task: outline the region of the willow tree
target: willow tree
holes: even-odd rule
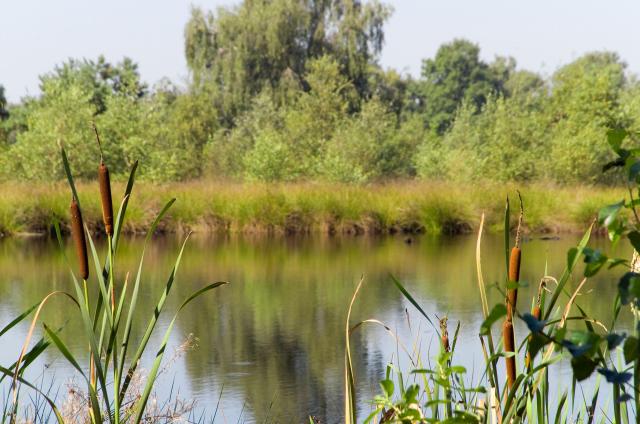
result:
[[[185,27],[185,56],[195,84],[202,90],[208,90],[220,113],[221,124],[232,127],[235,116],[249,106],[252,97],[266,88],[277,89],[284,75],[304,76],[308,60],[326,55],[330,56],[339,63],[341,71],[354,85],[362,97],[366,96],[368,88],[367,78],[369,66],[375,63],[384,42],[383,24],[390,14],[390,9],[376,0],[365,2],[357,0],[245,0],[238,6],[230,8],[220,8],[214,13],[193,8],[191,18]]]

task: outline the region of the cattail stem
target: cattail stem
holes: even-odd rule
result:
[[[73,198],[70,206],[71,222],[71,231],[75,246],[77,259],[78,258],[79,274],[82,280],[87,280],[89,276],[88,260],[86,242],[82,216],[80,208],[75,198]]]

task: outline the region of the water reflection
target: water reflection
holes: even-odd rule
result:
[[[324,422],[338,422],[342,416],[344,322],[348,303],[361,274],[367,279],[353,312],[354,321],[375,317],[384,321],[410,346],[418,333],[426,356],[433,333],[430,327],[420,320],[390,282],[390,273],[401,279],[429,313],[449,316],[451,322],[462,322],[457,360],[476,372],[480,364],[477,334],[481,319],[475,267],[475,241],[473,237],[439,238],[420,237],[408,244],[404,238],[287,238],[263,239],[193,237],[187,246],[173,297],[166,310],[172,311],[190,292],[211,281],[226,280],[233,283],[198,300],[181,315],[171,343],[176,347],[192,333],[198,338],[198,348],[186,354],[172,366],[159,389],[159,398],[167,394],[173,377],[183,396],[198,399],[201,408],[212,414],[222,390],[220,417],[228,421],[272,421],[301,422],[309,415],[316,415]],[[54,242],[37,239],[0,240],[0,317],[3,324],[52,290],[71,290],[66,266]],[[359,390],[359,404],[363,414],[370,409],[366,402],[376,392],[386,364],[396,352],[396,346],[382,329],[369,328],[355,333],[352,344]],[[567,249],[576,244],[576,237],[569,236],[556,240],[533,239],[524,244],[522,279],[530,283],[519,295],[520,308],[529,303],[546,268],[557,276],[565,265]],[[171,269],[181,241],[177,236],[156,238],[146,256],[139,315],[133,337],[137,339]],[[63,326],[62,337],[76,354],[84,351],[80,322],[67,312],[71,306],[61,298],[52,302],[43,318],[52,325]],[[605,274],[589,283],[595,293],[579,298],[580,305],[595,317],[605,321],[609,318],[617,282]],[[486,282],[496,282],[503,278],[505,265],[501,238],[486,236],[483,245],[483,268]],[[127,239],[118,258],[120,278],[136,270],[143,239]],[[63,383],[72,370],[51,350],[34,369],[40,372],[47,363],[47,373]],[[28,326],[24,325],[7,335],[0,356],[3,365],[15,360]],[[594,240],[594,247],[607,248],[606,240]],[[490,290],[491,301],[500,301],[498,290]],[[159,327],[166,326],[167,312]],[[561,365],[557,372],[567,372]]]

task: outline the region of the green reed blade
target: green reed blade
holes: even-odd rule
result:
[[[141,422],[147,402],[153,388],[170,335],[177,318],[182,309],[188,305],[192,301],[208,291],[229,283],[225,282],[217,282],[208,285],[191,294],[179,307],[165,332],[163,339],[154,361],[150,372],[147,377],[147,381],[142,395],[140,399],[137,403],[137,409],[136,416],[134,420],[136,424]]]
[[[175,201],[175,199],[171,199],[163,208],[157,216],[148,231],[144,242],[132,293],[122,341],[121,346],[119,370],[118,372],[121,377],[124,371],[125,361],[129,345],[129,340],[131,332],[134,313],[136,309],[143,264],[146,250],[149,242],[151,239],[160,221],[168,211]],[[122,399],[129,382],[125,380],[126,384],[120,392]]]
[[[15,318],[3,328],[0,331],[0,337],[16,325],[18,324],[32,312],[40,305],[40,301],[30,307],[17,317]]]
[[[114,227],[113,246],[114,252],[117,251],[118,243],[119,242],[123,224],[128,204],[133,188],[135,180],[136,171],[138,166],[138,161],[136,160],[131,169],[123,199],[117,214],[115,223]]]
[[[433,327],[439,339],[441,336],[440,332],[438,328],[429,317],[426,313],[420,306],[417,302],[398,280],[392,275],[390,276],[395,285],[398,289],[413,306],[421,313]]]
[[[60,424],[65,424],[64,420],[60,412],[56,406],[53,400],[48,397],[47,395],[34,385],[28,381],[21,377],[18,377],[18,381],[22,384],[30,388],[35,391],[44,398],[49,405],[53,412],[56,417],[56,421]],[[10,370],[1,366],[0,367],[0,372],[5,376],[13,376],[13,372]]]
[[[574,255],[570,259],[556,287],[553,292],[548,305],[545,309],[544,320],[548,320],[549,317],[558,299],[569,279],[575,267],[580,260],[580,257],[590,239],[591,233],[594,225],[593,222],[583,236],[577,247],[577,250]]]
[[[120,392],[120,398],[124,398],[126,391],[140,360],[161,313],[167,298],[173,285],[189,235],[184,240],[171,273],[165,286],[165,288],[156,305],[150,319],[145,332],[137,350],[131,360],[131,362]],[[121,361],[125,360],[123,355]]]
[[[88,384],[92,410],[95,417],[99,417],[101,416],[98,398],[97,395],[91,386],[90,382],[86,375],[73,355],[61,339],[45,324],[43,324],[44,330],[58,349],[71,365],[77,370],[87,383]]]
[[[510,246],[510,205],[508,195],[506,201],[504,217],[504,249],[505,253],[506,273],[507,277],[509,274]]]
[[[108,304],[109,294],[108,295],[106,284],[104,280],[103,269],[92,237],[85,223],[85,230],[89,244],[92,255],[98,281],[99,290],[103,300],[102,303],[104,304]],[[113,328],[113,317],[110,308],[105,307],[106,315],[109,321],[109,323]],[[107,274],[112,274],[109,270]]]

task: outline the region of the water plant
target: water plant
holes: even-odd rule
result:
[[[137,163],[132,167],[121,204],[115,219],[113,219],[111,189],[108,170],[102,159],[98,169],[107,251],[101,256],[87,225],[83,223],[81,201],[76,188],[65,150],[61,148],[61,157],[71,192],[70,220],[78,267],[74,268],[66,257],[75,293],[59,291],[52,292],[39,303],[18,318],[23,319],[36,309],[19,358],[12,367],[0,369],[5,376],[13,376],[13,398],[10,408],[5,408],[4,418],[12,423],[16,421],[20,385],[25,385],[44,396],[41,390],[22,378],[23,370],[47,347],[53,344],[84,381],[89,402],[85,422],[96,423],[107,422],[111,424],[146,422],[146,407],[155,383],[170,335],[180,311],[201,295],[227,283],[217,282],[206,285],[185,298],[169,321],[148,372],[144,377],[143,389],[132,394],[132,380],[140,378],[139,367],[144,353],[150,349],[149,342],[163,312],[174,285],[188,235],[185,239],[161,294],[148,319],[142,338],[136,342],[131,338],[134,321],[140,319],[137,303],[140,291],[145,251],[159,224],[175,201],[170,199],[157,215],[148,230],[133,282],[129,280],[129,272],[122,282],[116,278],[117,252],[120,244],[128,206],[134,187]],[[45,337],[28,350],[42,309],[50,299],[61,295],[69,300],[83,327],[83,335],[86,340],[87,353],[85,357],[74,355],[60,336],[60,331],[42,323]],[[45,396],[58,422],[63,423],[64,419],[53,401]],[[64,247],[60,225],[56,223],[54,227],[62,253]],[[90,274],[88,249],[90,251],[94,272]]]
[[[480,329],[480,345],[485,366],[479,381],[465,384],[466,369],[451,364],[457,343],[455,335],[450,352],[445,348],[448,338],[400,282],[392,278],[395,285],[408,302],[425,318],[441,341],[442,349],[429,368],[419,366],[423,361],[416,351],[404,350],[412,369],[408,373],[401,370],[399,361],[389,364],[385,378],[381,383],[381,393],[372,400],[372,411],[365,422],[470,422],[493,423],[518,422],[605,422],[626,423],[640,420],[640,254],[640,215],[637,210],[640,196],[640,149],[625,148],[623,142],[637,142],[638,135],[625,130],[611,130],[608,136],[610,145],[618,157],[603,169],[621,167],[627,175],[628,198],[602,208],[578,244],[567,252],[566,268],[558,279],[543,273],[536,293],[527,312],[517,306],[517,292],[521,284],[519,274],[522,257],[520,234],[523,216],[522,205],[514,247],[510,247],[510,208],[507,200],[504,222],[505,282],[487,286],[482,275],[481,243],[484,226],[484,214],[479,225],[476,259],[479,293],[484,320]],[[589,280],[604,269],[612,273],[619,268],[624,270],[617,282],[618,292],[612,302],[611,321],[607,325],[590,317],[580,305],[579,295],[584,295]],[[588,247],[595,223],[606,229],[609,238],[614,245],[626,239],[634,251],[632,259],[609,257],[605,252]],[[569,390],[563,390],[553,397],[549,376],[550,365],[563,360],[569,360],[573,373]],[[346,356],[347,397],[355,398],[352,356]],[[633,325],[630,329],[618,328],[618,319],[624,307],[633,315]],[[524,323],[529,332],[519,341],[514,337],[513,324],[515,317]],[[491,289],[499,290],[505,300],[489,309],[487,292]],[[357,422],[355,401],[345,403],[347,422]],[[496,343],[491,326],[504,317],[502,340]],[[364,322],[350,327],[352,300],[347,317],[347,353],[350,334]],[[579,277],[579,284],[570,290],[569,283],[573,275]],[[504,357],[504,373],[499,372],[498,361]],[[580,384],[596,374],[587,388]],[[605,384],[609,386],[610,396],[605,395]],[[391,380],[394,373],[397,386]]]

